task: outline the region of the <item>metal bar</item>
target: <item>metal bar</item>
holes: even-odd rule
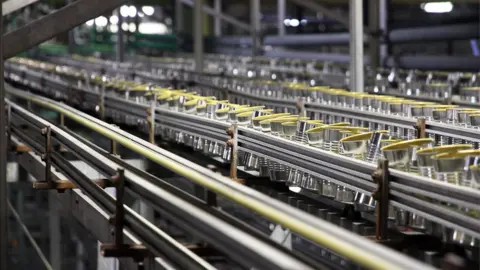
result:
[[[124,172],[123,168],[117,170],[117,174],[115,180],[116,181],[115,186],[116,190],[115,213],[115,244],[119,249],[123,244],[123,233],[124,208],[124,189],[125,181]]]
[[[32,236],[25,225],[20,218],[20,217],[11,204],[9,200],[8,202],[8,206],[10,210],[10,211],[18,223],[19,226],[22,230],[24,232],[25,236],[29,241],[41,260],[45,269],[49,270],[53,270],[52,266],[51,266],[33,237]],[[7,238],[2,241],[7,242]],[[59,233],[61,232],[56,232]],[[6,269],[8,268],[3,268]]]
[[[116,13],[116,14],[118,18],[118,29],[117,33],[116,52],[116,61],[120,63],[124,62],[125,57],[124,46],[124,30],[122,29],[122,25],[124,20],[123,16],[120,14],[120,10],[118,9],[117,8]]]
[[[18,10],[34,3],[38,2],[40,0],[9,0],[2,3],[2,15],[4,16],[9,14]]]
[[[286,0],[277,0],[277,21],[278,35],[280,36],[284,36],[286,32],[284,22],[286,15]]]
[[[478,71],[480,68],[480,56],[446,56],[440,55],[436,56],[420,55],[410,56],[404,56],[396,58],[394,57],[388,57],[386,60],[386,66],[391,67],[395,67],[407,69],[418,69],[441,70],[471,71]]]
[[[379,4],[378,10],[379,16],[378,21],[378,25],[381,32],[384,37],[389,37],[389,42],[381,42],[380,46],[380,50],[379,54],[380,60],[379,64],[382,66],[386,65],[385,64],[385,60],[387,59],[389,50],[388,48],[391,38],[389,34],[388,21],[388,10],[389,0],[378,0]],[[412,35],[410,32],[409,36],[412,37]]]
[[[181,35],[184,31],[184,27],[183,6],[183,1],[181,0],[175,0],[175,27],[177,35]]]
[[[50,247],[50,252],[49,256],[53,269],[61,269],[61,260],[62,256],[61,241],[60,218],[60,213],[58,209],[58,203],[54,192],[49,192],[48,196],[49,212],[49,231],[50,239],[49,243]]]
[[[254,56],[258,55],[261,46],[260,41],[261,30],[260,19],[260,0],[250,0],[250,11],[251,29],[252,47],[252,56]]]
[[[380,62],[380,37],[379,33],[380,5],[380,1],[376,0],[377,1],[369,0],[368,3],[368,17],[369,25],[368,25],[370,32],[375,34],[370,37],[368,45],[370,60],[370,64],[373,70],[377,70]]]
[[[203,11],[202,9],[203,5],[203,1],[196,0],[194,7],[194,45],[195,65],[195,69],[197,73],[202,73],[203,69],[203,16]]]
[[[461,40],[474,38],[478,38],[480,30],[478,24],[466,23],[468,24],[458,24],[446,26],[435,26],[395,29],[388,33],[388,37],[391,43],[395,44],[400,43],[431,41],[456,40]],[[290,45],[304,46],[317,45],[345,45],[349,43],[349,33],[344,32],[342,33],[310,34],[294,34],[281,36],[275,35],[266,36],[264,40],[264,44],[273,46]],[[216,40],[218,43],[224,45],[252,45],[246,42],[251,40],[246,36],[224,36]],[[380,0],[380,29],[387,33],[387,16],[385,11],[386,7],[385,0]],[[370,42],[370,37],[364,34],[364,43]]]
[[[350,16],[351,20],[350,31],[350,56],[351,60],[350,65],[350,90],[357,92],[364,92],[364,63],[363,40],[363,1],[354,0],[350,0]]]
[[[8,221],[8,207],[9,203],[7,198],[8,194],[7,189],[7,158],[6,115],[5,100],[4,77],[4,61],[0,61],[0,269],[8,269],[7,265],[8,251],[8,231],[7,227]],[[4,55],[3,44],[3,35],[0,39],[0,60]],[[3,15],[0,19],[0,29],[3,29]],[[3,3],[0,10],[1,12],[3,9]]]
[[[315,1],[311,0],[289,0],[292,2],[300,6],[302,6],[308,9],[316,12],[320,12],[333,19],[334,19],[342,24],[347,27],[349,27],[349,21],[348,16],[345,15],[347,14],[342,14],[338,12],[333,11],[327,8]]]
[[[79,0],[60,9],[52,13],[34,21],[18,29],[3,35],[4,40],[3,45],[4,54],[2,59],[7,59],[52,38],[57,35],[85,22],[90,19],[95,18],[123,4],[127,0]]]
[[[221,35],[222,29],[221,20],[217,15],[215,18],[214,16],[214,33],[216,37],[222,36]],[[222,12],[222,0],[214,0],[214,8],[216,13],[221,14]]]
[[[250,27],[249,25],[238,20],[230,16],[226,15],[222,13],[217,13],[214,9],[204,5],[203,7],[203,11],[207,14],[212,16],[217,17],[224,21],[229,23],[241,29],[248,31],[250,31]],[[192,7],[194,6],[194,0],[181,0],[183,3]]]

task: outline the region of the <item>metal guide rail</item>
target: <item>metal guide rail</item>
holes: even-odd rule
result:
[[[391,89],[389,80],[385,78],[388,72],[380,69],[376,74],[383,78],[369,79],[369,83],[375,86],[367,86],[368,92],[375,95],[387,95],[415,100],[457,105],[469,107],[479,108],[478,99],[478,78],[480,74],[466,73],[453,73],[449,75],[450,81],[446,80],[446,75],[442,72],[431,72],[430,75],[435,79],[439,79],[440,84],[420,80],[406,83],[410,91],[404,89],[402,93],[396,89]],[[151,79],[156,77],[157,82],[161,75],[164,81],[173,75],[179,79],[193,78],[200,84],[206,81],[211,81],[212,76],[222,80],[228,78],[238,80],[242,80],[241,76],[233,76],[220,72],[210,70],[198,76],[191,69],[194,63],[187,58],[169,59],[173,62],[163,61],[157,61],[142,56],[138,62],[135,58],[130,62],[119,65],[115,62],[96,59],[77,58],[73,60],[65,57],[55,57],[48,60],[61,64],[73,66],[81,65],[95,70],[100,67],[104,70],[110,70],[112,66],[121,67],[125,70],[129,70],[131,74],[135,73],[144,79]],[[282,73],[291,74],[297,74],[301,77],[307,72],[315,83],[323,82],[323,85],[327,84],[333,87],[345,87],[347,83],[345,72],[337,71],[337,73],[325,73],[331,63],[321,63],[321,70],[317,70],[312,62],[303,68],[290,68],[276,65],[274,59],[268,59],[269,65],[262,68],[257,65],[246,65],[239,62],[240,68],[254,71],[261,69],[268,70],[268,74],[272,73],[272,79],[279,81]],[[395,69],[391,72],[396,75],[395,81],[405,80],[414,73],[406,71],[400,71]],[[219,55],[212,55],[211,59],[215,66],[221,65],[225,66],[233,64],[222,63],[219,59]],[[452,95],[452,81],[455,87],[462,89],[460,95]],[[420,94],[405,94],[420,87],[424,88]],[[446,98],[442,98],[446,87],[448,94]],[[367,75],[373,77],[374,73],[370,70]],[[421,73],[420,77],[426,76],[427,72]],[[245,76],[244,80],[250,80],[249,76]],[[238,69],[237,65],[232,66]],[[163,71],[162,73],[155,71]]]
[[[409,263],[411,267],[427,267],[391,251],[329,224],[249,189],[173,155],[114,127],[59,103],[10,88],[9,93],[17,98],[25,99],[47,108],[55,110],[67,117],[137,152],[162,165],[203,185],[213,191],[239,203],[309,239],[330,249],[368,268],[381,269],[404,269]],[[215,235],[216,240],[210,239],[214,246],[229,247],[243,245],[254,253],[247,253],[236,250],[221,250],[234,258],[257,258],[258,260],[247,262],[263,268],[275,267],[281,269],[311,269],[306,265],[301,265],[302,261],[279,250],[273,251],[275,246],[268,247],[257,234],[255,238],[243,235],[230,225],[209,223],[205,219],[210,215],[204,211],[195,218],[180,219],[188,225],[195,219],[195,225],[187,228],[206,233],[202,236]],[[169,207],[179,217],[187,208],[180,209],[186,203],[174,198],[180,191],[166,188],[160,180],[142,179],[146,176],[137,171],[129,172],[129,167],[124,173],[127,187],[157,208]],[[87,162],[91,163],[107,175],[115,175],[117,164],[100,153],[91,149],[80,141],[55,127],[50,126],[52,137]],[[81,177],[81,173],[62,162],[57,153],[52,153],[52,164],[74,179],[79,179],[75,183],[91,197],[111,212],[115,212],[115,207],[105,197],[95,183]],[[11,115],[16,119],[10,123],[18,123],[20,128],[28,123],[33,127],[43,127],[49,124],[10,102]],[[37,142],[11,125],[14,134],[40,152],[45,149]],[[235,237],[239,242],[229,244],[220,236],[228,232],[230,242]],[[194,203],[189,199],[188,212],[191,216],[197,213],[192,208]],[[189,167],[188,171],[174,164],[177,162]],[[207,207],[209,212],[216,211],[214,206],[208,207],[204,205],[203,209]],[[206,222],[209,226],[203,229],[202,222]],[[133,224],[126,215],[127,224]],[[383,254],[382,259],[378,259],[379,254]],[[216,232],[207,232],[207,228]],[[283,260],[278,260],[280,255]]]
[[[308,114],[315,119],[332,119],[336,121],[351,121],[365,126],[372,122],[377,123],[378,129],[401,129],[397,131],[403,135],[414,131],[417,121],[415,118],[384,114],[362,110],[321,104],[312,102],[305,102],[305,108]],[[227,88],[216,85],[209,81],[202,81],[197,78],[195,90],[207,95],[213,94],[220,99],[226,98],[235,103],[256,105],[261,104],[280,111],[296,112],[298,100],[295,98],[288,100],[254,94],[248,92],[244,90],[239,90],[234,87]],[[447,137],[451,140],[457,139],[466,142],[472,142],[476,144],[480,142],[480,130],[476,128],[458,126],[432,121],[426,121],[425,131],[429,137]],[[144,81],[162,84],[167,82],[171,82],[172,78],[164,75],[157,75],[149,72],[136,69],[130,65],[125,65],[124,68],[116,67],[107,64],[103,64],[101,70],[111,75],[122,74],[133,79],[137,78]],[[80,67],[84,67],[90,70],[99,70],[99,65],[103,62],[94,62],[76,61],[69,59],[62,59],[62,63],[67,63],[72,66]],[[472,107],[472,104],[459,102],[458,104]]]
[[[330,181],[340,186],[347,187],[361,194],[371,195],[377,186],[372,182],[370,174],[376,169],[375,165],[305,146],[279,138],[275,138],[247,128],[239,127],[239,149],[265,156],[270,159],[301,170]],[[438,200],[448,204],[470,209],[480,209],[476,203],[480,199],[480,195],[478,191],[473,190],[442,183],[422,177],[400,172],[395,170],[389,170],[391,178],[391,203],[397,207],[427,218],[431,218],[441,225],[452,229],[461,231],[476,238],[480,236],[477,219],[465,215],[451,208],[433,203]],[[159,126],[178,130],[193,136],[202,136],[210,140],[225,141],[225,130],[230,124],[200,117],[156,108],[156,114],[158,115],[157,122]],[[134,102],[110,96],[105,96],[105,106],[111,108],[138,119],[144,118],[148,105]],[[49,83],[49,89],[54,89],[58,92],[75,91],[86,91],[74,86],[65,87],[65,82],[58,82],[44,78],[44,84]],[[32,73],[29,71],[25,71],[25,76]],[[88,95],[99,95],[93,92]]]

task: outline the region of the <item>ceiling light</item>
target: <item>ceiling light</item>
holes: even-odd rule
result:
[[[128,31],[129,27],[128,23],[125,22],[121,24],[123,25],[121,26],[123,31]]]
[[[129,6],[128,9],[128,16],[133,18],[134,17],[137,15],[137,10],[135,6]]]
[[[133,33],[134,32],[136,31],[136,27],[135,23],[130,23],[129,26],[129,31]]]
[[[144,23],[140,23],[138,29],[139,32],[143,34],[166,34],[168,31],[168,29],[166,25],[162,23],[150,22],[146,22]]]
[[[285,27],[286,26],[290,26],[290,19],[285,19],[284,22]]]
[[[453,6],[452,2],[427,2],[429,3],[425,3],[421,4],[421,7],[425,12],[430,13],[447,13],[452,11],[453,10]]]
[[[290,26],[295,27],[299,26],[300,23],[298,19],[291,19],[290,22]]]
[[[129,11],[129,7],[125,5],[121,7],[120,10],[120,15],[123,17],[128,17]]]
[[[106,17],[102,16],[99,17],[95,19],[95,24],[100,27],[105,27],[108,23],[108,21]]]
[[[109,28],[110,32],[115,33],[119,32],[118,31],[118,26],[115,24],[113,24],[109,26]]]
[[[93,26],[94,22],[93,18],[92,20],[87,21],[86,24],[88,26]]]
[[[145,15],[150,16],[154,14],[154,8],[151,6],[143,6],[142,9],[143,13],[145,13]]]
[[[115,25],[118,24],[119,19],[118,16],[114,15],[112,15],[109,20],[111,24]]]

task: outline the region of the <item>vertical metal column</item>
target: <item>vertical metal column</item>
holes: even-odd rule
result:
[[[350,90],[357,92],[363,92],[364,84],[364,67],[363,34],[363,1],[359,0],[350,0],[350,68]]]
[[[260,0],[250,0],[250,10],[251,28],[252,28],[251,32],[252,38],[252,56],[256,56],[259,52],[260,46],[260,14]]]
[[[379,29],[381,30],[384,37],[388,37],[388,1],[390,0],[377,0],[379,3],[378,11],[379,13]],[[383,66],[385,62],[389,55],[388,50],[389,50],[388,45],[384,42],[383,41],[380,45],[380,65],[382,65]]]
[[[177,36],[182,34],[184,29],[183,24],[184,20],[183,15],[183,1],[181,0],[175,0],[175,28]]]
[[[215,16],[214,19],[214,34],[217,38],[218,37],[222,35],[222,24],[221,26],[222,20],[217,16]],[[214,0],[214,6],[215,12],[219,14],[222,13],[222,0]]]
[[[203,0],[195,0],[194,7],[194,45],[195,65],[195,69],[197,73],[203,72]]]
[[[285,35],[286,31],[284,24],[286,13],[286,0],[277,0],[277,21],[278,35],[281,36]]]
[[[377,69],[380,63],[380,35],[379,22],[380,4],[378,0],[368,0],[368,25],[369,31],[374,34],[369,36],[369,40],[368,44],[370,64],[373,70]]]
[[[7,228],[8,216],[7,191],[6,170],[7,148],[6,144],[7,140],[6,135],[6,112],[5,107],[4,76],[3,46],[3,15],[0,19],[0,29],[1,33],[0,38],[0,61],[1,59],[0,68],[0,123],[0,269],[7,269],[7,247],[8,235]],[[0,5],[0,14],[3,14],[2,5]]]
[[[120,12],[120,8],[118,8],[115,13],[118,17],[118,30],[117,35],[116,54],[116,58],[117,62],[124,62],[124,33],[122,27],[122,26],[124,19],[121,14]]]
[[[74,29],[70,29],[68,32],[68,48],[67,46],[68,52],[69,54],[73,54],[73,50],[75,46]],[[65,4],[67,5],[71,3],[73,1],[71,0],[65,0]]]

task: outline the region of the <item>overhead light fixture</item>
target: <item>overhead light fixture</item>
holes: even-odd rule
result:
[[[154,14],[154,8],[151,6],[143,6],[142,9],[143,13],[148,16],[150,16]]]
[[[162,23],[152,22],[145,22],[139,24],[138,31],[143,34],[166,34],[168,31],[168,29],[166,25]]]
[[[298,27],[300,23],[301,22],[297,19],[291,19],[290,22],[290,26],[294,27]]]
[[[128,9],[128,16],[134,18],[137,14],[137,10],[135,6],[129,6]]]
[[[112,15],[109,20],[111,24],[115,25],[118,24],[119,19],[118,16],[114,15]]]
[[[99,17],[95,19],[95,24],[100,27],[105,27],[108,23],[108,21],[106,17],[102,16]]]
[[[129,30],[129,26],[128,23],[124,22],[125,23],[122,23],[121,27],[123,31],[128,31]]]
[[[129,26],[129,31],[133,33],[136,31],[136,27],[135,23],[130,23]]]
[[[426,12],[429,13],[447,13],[452,11],[453,10],[453,6],[452,2],[448,1],[444,2],[430,2],[421,4],[421,8]]]
[[[110,32],[115,33],[119,32],[118,31],[118,26],[115,24],[111,24],[109,27]]]
[[[93,18],[92,20],[87,21],[86,24],[86,25],[90,27],[93,26],[94,22]]]
[[[290,26],[290,21],[292,20],[288,19],[285,19],[284,22],[285,27],[286,26]]]
[[[125,5],[121,7],[120,10],[120,15],[123,17],[128,17],[129,11],[129,7]]]

